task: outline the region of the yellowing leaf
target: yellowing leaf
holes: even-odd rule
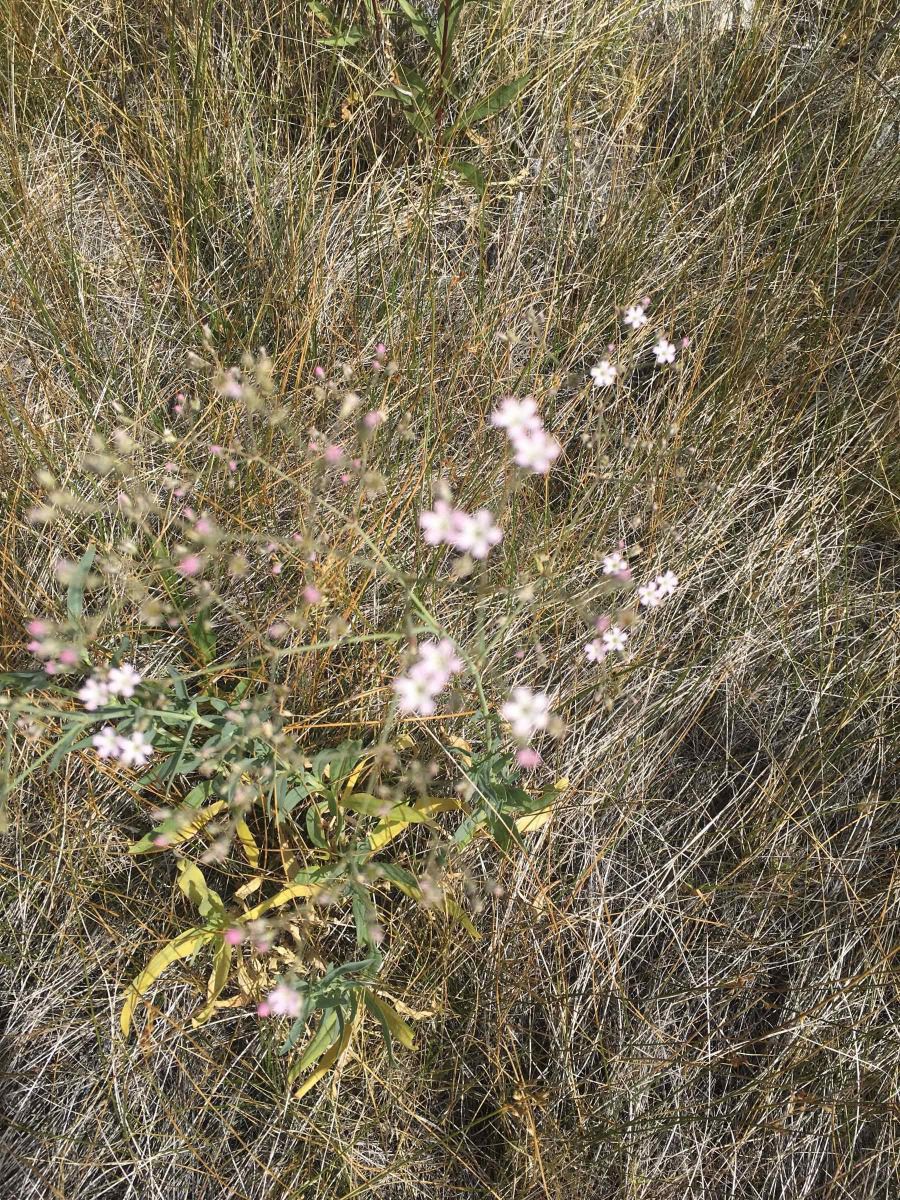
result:
[[[379,823],[369,836],[368,845],[371,852],[378,851],[397,837],[413,822],[402,815],[387,818]],[[444,798],[415,805],[414,811],[418,814],[415,820],[421,822],[429,819],[441,812],[450,811],[458,811],[462,806],[460,800],[452,798]]]
[[[389,1003],[370,992],[365,993],[365,1002],[368,1007],[373,1010],[389,1031],[392,1039],[409,1049],[413,1049],[415,1045],[414,1033],[412,1029]]]
[[[549,806],[534,813],[531,813],[517,819],[515,823],[517,829],[520,833],[533,832],[543,827],[549,820],[552,814],[552,807]]]
[[[245,820],[239,819],[235,826],[235,832],[250,866],[257,867],[259,863],[260,851],[255,839]]]
[[[215,1008],[215,1002],[227,983],[229,975],[233,948],[225,939],[221,937],[214,954],[212,971],[207,985],[207,1003],[192,1020],[192,1026],[196,1028],[205,1023],[212,1014]]]
[[[147,990],[173,962],[187,958],[213,938],[215,934],[211,931],[193,928],[177,936],[153,956],[145,968],[128,987],[120,1018],[120,1028],[123,1035],[128,1038],[135,1007]]]
[[[481,940],[481,934],[477,929],[468,915],[459,903],[452,897],[445,893],[444,897],[444,901],[448,914],[454,918],[469,934],[472,939],[476,941]]]
[[[154,851],[161,852],[190,839],[203,829],[226,805],[226,801],[218,801],[198,811],[191,821],[183,825],[176,824],[174,828],[169,828],[169,823],[156,829],[129,847],[128,853],[132,855]],[[162,835],[165,839],[164,845],[157,845],[154,839]]]
[[[320,894],[324,889],[318,885],[299,883],[288,886],[269,899],[260,903],[241,917],[242,921],[250,921],[297,898],[314,896]]]

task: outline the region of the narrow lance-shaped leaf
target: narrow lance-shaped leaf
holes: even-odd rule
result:
[[[134,1011],[138,1002],[152,985],[172,963],[189,957],[216,935],[211,931],[193,928],[186,931],[168,943],[153,956],[145,968],[128,987],[120,1018],[120,1029],[125,1038],[129,1035]]]
[[[455,123],[457,129],[465,129],[501,112],[516,100],[530,81],[532,75],[526,74],[506,83],[498,86],[463,112]]]

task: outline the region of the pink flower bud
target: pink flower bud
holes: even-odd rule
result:
[[[540,754],[534,749],[530,747],[523,747],[517,751],[516,758],[518,765],[525,769],[534,769],[540,766],[543,761]]]

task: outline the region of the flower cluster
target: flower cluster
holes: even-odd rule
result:
[[[490,511],[484,507],[471,514],[452,506],[449,502],[440,499],[435,501],[433,509],[422,512],[418,518],[425,542],[433,546],[446,544],[477,559],[485,559],[492,548],[502,540],[503,534]]]
[[[446,638],[439,641],[429,640],[419,645],[417,660],[407,673],[394,679],[393,688],[397,695],[399,711],[428,716],[435,712],[437,696],[448,684],[452,676],[462,670],[463,664],[452,641]]]
[[[537,410],[537,404],[533,397],[527,395],[522,400],[508,395],[491,414],[491,423],[496,427],[505,429],[512,445],[515,464],[525,469],[540,474],[546,474],[561,452],[560,442],[546,432]]]
[[[119,735],[113,726],[107,724],[101,728],[99,732],[93,735],[91,741],[99,758],[104,759],[114,758],[126,766],[136,767],[145,766],[154,751],[152,743],[145,733],[136,730],[128,735]]]
[[[79,659],[78,649],[61,637],[58,630],[46,620],[35,619],[28,622],[26,628],[32,639],[27,644],[27,649],[37,658],[43,661],[43,670],[49,675],[62,674],[71,671],[77,666]]]
[[[596,663],[602,663],[609,653],[624,652],[629,636],[627,629],[620,625],[614,623],[607,617],[600,617],[595,625],[599,636],[585,645],[585,655],[589,661]]]
[[[129,698],[133,696],[137,687],[142,682],[142,676],[128,663],[123,663],[117,667],[110,668],[106,675],[95,674],[88,678],[77,694],[86,710],[93,711],[103,707],[113,698]]]
[[[673,571],[667,570],[652,581],[638,587],[638,598],[641,605],[648,608],[656,608],[666,599],[674,593],[679,584],[679,580]]]

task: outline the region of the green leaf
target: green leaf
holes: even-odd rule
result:
[[[343,1024],[343,1014],[339,1008],[335,1007],[325,1012],[316,1031],[299,1060],[293,1065],[289,1074],[289,1081],[292,1082],[302,1072],[312,1066],[339,1037]]]
[[[462,160],[453,160],[448,163],[449,168],[456,172],[467,184],[475,189],[481,198],[485,195],[487,184],[485,177],[481,170],[473,164]]]
[[[68,615],[71,621],[78,621],[83,613],[85,585],[96,553],[96,548],[92,545],[87,548],[72,574],[67,590],[66,602]]]
[[[372,928],[375,918],[375,911],[368,894],[359,884],[351,884],[352,908],[358,946],[369,946],[373,945]]]
[[[462,113],[455,123],[456,128],[465,129],[502,111],[515,101],[530,81],[532,73],[527,73],[494,89]]]
[[[296,1044],[304,1032],[306,1028],[307,1021],[305,1012],[301,1010],[301,1015],[293,1022],[285,1039],[278,1050],[278,1054],[284,1054],[289,1052]]]
[[[40,688],[50,687],[50,677],[40,670],[30,671],[0,672],[0,687],[20,694]]]
[[[437,34],[440,45],[449,50],[452,46],[453,40],[460,15],[466,0],[452,0],[448,7],[442,6],[438,18]]]
[[[434,31],[428,21],[410,0],[398,0],[398,4],[405,15],[411,28],[420,36],[426,40],[436,55],[440,58],[441,48]]]

